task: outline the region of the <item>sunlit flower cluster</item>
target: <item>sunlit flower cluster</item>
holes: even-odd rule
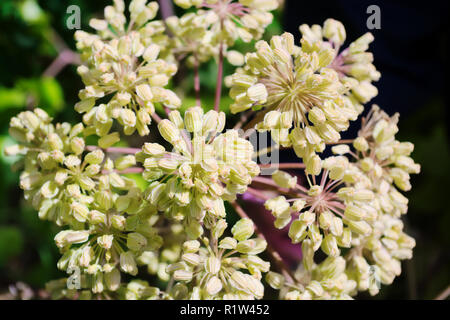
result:
[[[178,111],[172,111],[169,115],[169,119],[162,120],[158,126],[159,131],[163,138],[172,145],[173,151],[168,151],[161,144],[153,143],[146,143],[137,155],[138,161],[142,162],[145,169],[142,177],[151,183],[145,192],[146,199],[160,211],[165,212],[167,216],[179,220],[185,219],[189,226],[187,230],[195,238],[201,235],[202,228],[199,222],[204,220],[211,221],[225,216],[224,200],[233,201],[237,195],[245,192],[253,177],[259,174],[259,166],[252,161],[253,147],[249,141],[239,137],[237,131],[231,130],[221,133],[225,125],[225,115],[212,110],[206,113],[199,107],[194,107],[187,110],[183,120]]]
[[[399,142],[394,138],[397,131],[398,114],[390,117],[374,105],[370,112],[362,121],[362,126],[357,138],[353,140],[354,153],[348,145],[337,145],[331,148],[337,156],[326,158],[323,162],[323,167],[326,171],[322,172],[320,186],[315,183],[316,177],[307,177],[310,189],[297,184],[297,178],[281,171],[275,171],[272,177],[274,182],[288,198],[281,196],[267,200],[265,205],[276,218],[275,223],[276,228],[283,228],[289,224],[289,236],[294,243],[302,242],[303,260],[300,275],[294,282],[286,283],[284,277],[278,274],[269,275],[274,285],[283,283],[282,293],[286,299],[341,298],[354,295],[359,291],[368,291],[373,295],[378,293],[381,284],[389,285],[401,272],[401,260],[410,259],[416,241],[404,232],[404,225],[399,216],[407,212],[408,199],[396,189],[407,191],[411,188],[409,174],[420,172],[420,165],[416,164],[409,156],[413,150],[413,145],[408,142]],[[342,271],[339,280],[334,275],[331,279],[321,271],[328,268],[323,265],[332,257],[341,258],[341,248],[350,248],[338,265]],[[314,258],[319,247],[330,258],[317,265]],[[324,287],[322,281],[337,287],[330,291],[330,287]],[[297,217],[291,224],[292,216]]]
[[[285,173],[278,171],[274,173],[274,181],[284,188],[289,188],[285,193],[293,195],[288,199],[283,195],[266,201],[265,206],[276,217],[275,226],[280,229],[291,223],[289,227],[289,236],[294,243],[302,242],[303,258],[306,269],[311,269],[313,262],[313,253],[320,248],[325,254],[335,257],[341,254],[339,247],[347,248],[351,247],[352,234],[366,236],[371,233],[371,223],[377,219],[377,211],[370,206],[374,196],[373,191],[357,186],[357,182],[363,179],[364,175],[344,157],[332,157],[324,160],[326,169],[322,174],[320,183],[311,183],[309,188],[298,185],[292,177]],[[292,216],[296,218],[293,222]]]
[[[192,12],[184,14],[182,17],[172,16],[165,20],[169,31],[173,34],[172,43],[173,51],[179,60],[186,58],[188,63],[192,66],[198,66],[200,63],[208,61],[212,57],[217,56],[219,52],[219,48],[215,43],[215,33],[210,29],[211,25],[217,20],[212,12],[208,14],[197,14]]]
[[[121,286],[121,271],[135,276],[138,272],[136,259],[142,252],[156,250],[162,245],[163,239],[157,234],[157,230],[153,228],[153,224],[157,222],[158,216],[149,217],[152,212],[140,204],[144,202],[134,195],[140,190],[130,190],[128,194],[117,200],[116,205],[111,204],[110,208],[102,210],[92,210],[87,213],[87,218],[90,228],[82,230],[74,230],[70,229],[59,232],[55,237],[56,244],[63,254],[58,263],[58,269],[71,271],[78,267],[83,274],[89,275],[88,279],[91,283],[93,293],[101,293],[105,288],[110,291],[115,291]],[[135,207],[131,209],[124,204],[131,200],[136,202]],[[130,213],[126,213],[119,210],[124,208]]]
[[[19,162],[24,169],[20,177],[20,187],[25,191],[25,196],[39,212],[40,218],[54,221],[59,225],[82,223],[86,221],[89,208],[93,203],[95,198],[114,197],[109,190],[110,186],[121,189],[132,186],[134,182],[130,180],[125,180],[114,172],[114,164],[111,159],[105,159],[104,153],[99,149],[85,153],[85,142],[81,135],[83,131],[83,125],[79,124],[73,127],[67,123],[53,125],[49,116],[42,109],[35,109],[34,112],[26,111],[13,118],[10,125],[10,133],[22,144],[9,147],[6,151],[7,155],[17,154],[23,156]]]
[[[261,281],[262,273],[269,271],[270,264],[256,255],[265,250],[267,244],[265,240],[258,238],[251,238],[254,231],[253,221],[247,218],[239,220],[231,229],[232,237],[221,237],[227,227],[227,223],[222,218],[211,230],[211,240],[205,237],[201,241],[193,240],[183,243],[183,253],[180,262],[168,266],[168,272],[173,273],[173,277],[179,283],[172,289],[177,292],[178,299],[187,296],[191,299],[242,299],[262,299],[264,292],[264,287]],[[247,270],[251,274],[243,273],[243,269]]]
[[[309,26],[305,24],[300,26],[300,31],[303,36],[301,42],[303,51],[310,53],[315,52],[319,53],[330,48],[334,49],[333,59],[327,67],[335,70],[338,74],[341,82],[350,89],[345,96],[355,105],[358,110],[363,110],[363,104],[368,102],[378,94],[378,89],[371,83],[380,79],[380,74],[372,63],[373,61],[373,53],[367,52],[369,44],[374,40],[373,35],[369,32],[360,37],[343,50],[340,50],[346,39],[346,31],[341,22],[333,19],[328,19],[324,22],[323,27],[316,25]]]
[[[274,0],[175,0],[179,7],[190,10],[179,17],[173,16],[156,21],[158,6],[156,1],[132,0],[126,10],[124,0],[115,0],[104,11],[104,19],[91,19],[90,25],[96,33],[77,31],[75,37],[83,64],[77,69],[85,86],[79,93],[80,100],[74,107],[82,116],[82,123],[57,123],[42,109],[23,111],[11,119],[9,133],[18,143],[4,149],[6,154],[17,158],[14,168],[20,170],[20,186],[28,203],[38,211],[39,218],[52,221],[60,228],[53,239],[62,255],[56,266],[67,273],[67,277],[48,282],[46,289],[52,299],[263,299],[266,283],[278,291],[280,299],[350,299],[362,291],[377,295],[381,284],[390,285],[401,272],[401,260],[411,258],[415,240],[407,234],[401,219],[408,209],[408,200],[403,193],[411,189],[410,175],[420,173],[420,166],[410,157],[415,145],[396,140],[398,115],[389,116],[375,105],[362,119],[362,126],[355,139],[341,140],[341,135],[364,110],[364,105],[378,93],[373,84],[381,76],[372,63],[374,57],[367,50],[374,37],[368,32],[341,51],[346,35],[345,29],[339,21],[328,19],[323,26],[300,26],[302,38],[297,46],[291,33],[274,36],[268,41],[260,40],[280,1]],[[286,240],[301,246],[302,259],[295,269],[285,263],[271,235],[252,221],[256,214],[264,223],[264,206],[275,218],[272,232],[287,231]],[[215,58],[218,68],[214,109],[201,107],[199,67]],[[173,77],[184,62],[193,67],[197,107],[181,100],[172,88],[187,81]],[[281,147],[292,150],[299,161],[291,163],[257,164],[258,156]],[[251,142],[252,129],[271,134],[276,147],[257,150]],[[255,40],[255,52],[241,52],[231,49],[238,39],[248,42]],[[223,78],[230,88],[231,103],[225,110],[221,95]],[[259,210],[247,214],[240,202],[249,200],[259,204]],[[246,111],[232,128],[224,110],[235,114]],[[225,58],[236,68],[231,76],[223,77]],[[270,178],[261,176],[261,168],[278,167],[287,171],[275,170]],[[321,156],[328,144],[333,155]],[[125,142],[139,145],[138,149],[124,146]],[[149,125],[157,127],[150,136]],[[123,142],[121,132],[130,136]],[[240,128],[251,130],[242,134]]]
[[[158,4],[153,1],[147,4],[141,0],[134,0],[129,4],[130,20],[126,26],[123,1],[116,1],[114,6],[105,7],[105,20],[91,19],[90,26],[96,30],[98,34],[92,34],[82,31],[76,31],[77,48],[82,52],[81,56],[85,64],[78,67],[78,71],[86,87],[78,93],[81,100],[74,106],[79,113],[84,113],[83,120],[90,130],[89,133],[103,136],[109,133],[115,119],[120,123],[125,134],[130,135],[137,130],[141,136],[147,135],[149,131],[148,126],[151,122],[151,116],[155,111],[154,103],[159,103],[169,108],[177,108],[181,105],[181,101],[173,91],[165,88],[171,78],[177,72],[177,66],[168,59],[161,59],[161,50],[165,48],[164,35],[160,34],[165,30],[164,25],[160,20],[156,23],[147,22],[157,16]],[[98,99],[105,103],[96,105]]]
[[[339,132],[348,129],[350,119],[355,121],[360,111],[344,96],[348,89],[339,79],[338,73],[333,69],[327,67],[331,62],[335,53],[333,48],[324,48],[320,51],[309,52],[295,45],[293,34],[285,33],[281,36],[274,36],[269,43],[262,41],[256,43],[256,52],[246,54],[246,65],[227,80],[231,86],[230,95],[235,101],[230,107],[232,112],[236,113],[252,108],[256,110],[262,109],[255,119],[257,123],[256,128],[261,131],[270,130],[275,141],[282,146],[293,146],[296,154],[307,162],[313,162],[317,163],[319,159],[315,152],[323,152],[326,143],[339,141],[340,136]],[[309,172],[317,175],[317,171]]]
[[[217,45],[221,42],[228,46],[232,46],[237,39],[241,39],[246,42],[261,38],[266,27],[272,22],[273,16],[270,12],[278,8],[278,0],[209,0],[205,1],[201,0],[175,0],[174,2],[179,6],[186,9],[195,6],[199,8],[196,13],[200,16],[205,15],[208,22],[207,27],[211,30],[213,37],[212,45]]]

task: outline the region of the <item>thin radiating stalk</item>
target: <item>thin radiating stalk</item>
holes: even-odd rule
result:
[[[196,104],[199,106],[201,106],[200,86],[199,65],[199,62],[197,57],[195,55],[194,72],[194,86],[196,98]]]
[[[102,150],[106,151],[104,152],[111,153],[117,153],[130,154],[134,154],[142,150],[139,148],[119,147],[110,147]],[[93,151],[97,149],[101,149],[101,148],[97,146],[93,146],[89,145],[84,148],[88,151]]]
[[[156,112],[155,112],[151,114],[151,117],[154,119],[156,123],[160,123],[162,119],[158,116]]]
[[[270,198],[270,197],[266,195],[262,192],[256,189],[254,189],[250,187],[248,187],[247,190],[247,192],[261,199],[265,200],[269,200]]]
[[[122,170],[115,170],[113,171],[119,174],[126,174],[141,173],[145,170],[144,169],[139,167],[133,167]],[[111,171],[107,170],[103,170],[102,173],[105,174],[109,173]]]
[[[302,169],[306,168],[306,165],[303,163],[277,163],[275,164],[259,164],[260,168],[265,168],[263,169],[270,168],[289,169]]]
[[[214,110],[218,112],[220,107],[220,103],[222,90],[223,74],[223,58],[224,60],[223,51],[223,42],[220,43],[219,52],[218,69],[216,85],[215,102],[214,106]]]
[[[330,145],[339,144],[352,144],[354,141],[354,139],[342,139],[335,142],[327,142],[326,144]]]

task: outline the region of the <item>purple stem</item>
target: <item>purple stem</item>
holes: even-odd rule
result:
[[[163,20],[164,20],[174,15],[174,11],[173,4],[171,0],[158,0],[160,6],[160,10]]]

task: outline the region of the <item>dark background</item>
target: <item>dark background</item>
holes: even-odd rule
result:
[[[416,238],[417,244],[413,259],[402,264],[404,273],[390,286],[384,287],[376,299],[433,299],[450,284],[450,232],[449,185],[450,179],[450,157],[448,121],[449,35],[449,6],[447,1],[428,1],[415,4],[410,1],[366,1],[362,0],[328,1],[309,1],[287,0],[284,9],[275,14],[275,20],[267,30],[266,39],[285,30],[294,33],[299,41],[298,25],[303,24],[321,24],[330,17],[343,21],[347,31],[347,44],[366,32],[367,6],[377,4],[381,10],[381,30],[372,30],[376,41],[369,46],[375,57],[374,64],[383,76],[376,84],[380,94],[373,100],[390,114],[401,112],[399,140],[413,142],[416,147],[412,157],[423,166],[421,174],[412,178],[413,190],[408,193],[410,209],[405,221],[407,232]],[[51,77],[44,77],[47,68],[54,62],[65,47],[74,50],[73,31],[66,28],[67,6],[74,4],[81,8],[81,27],[87,31],[89,18],[102,15],[103,8],[111,2],[104,0],[0,0],[0,149],[13,143],[7,132],[10,117],[25,109],[40,105],[59,121],[79,122],[81,117],[72,110],[82,84],[73,65],[67,65]],[[56,261],[60,257],[52,240],[58,229],[50,223],[38,219],[35,211],[24,203],[22,193],[18,186],[19,173],[11,171],[10,166],[14,159],[5,157],[2,152],[0,161],[0,299],[10,285],[22,280],[34,289],[42,288],[46,282],[63,275],[56,269]],[[216,73],[215,62],[203,66],[200,72],[203,100],[212,105]],[[184,107],[193,105],[192,77],[187,74],[177,78],[176,85],[190,93],[183,97]],[[238,42],[237,47],[241,50],[250,50],[251,46]],[[132,138],[127,142],[133,146],[142,143],[139,139]],[[355,134],[358,128],[356,123],[348,132],[349,137]],[[233,70],[226,64],[225,75]],[[222,104],[226,105],[229,100],[225,97]]]

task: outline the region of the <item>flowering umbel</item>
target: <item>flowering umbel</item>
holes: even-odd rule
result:
[[[5,149],[6,154],[18,158],[13,168],[20,170],[20,186],[28,203],[38,211],[39,218],[54,222],[60,229],[53,239],[62,256],[56,265],[69,276],[46,283],[46,290],[53,299],[263,299],[266,284],[278,291],[281,299],[350,299],[362,290],[377,295],[381,284],[388,285],[401,273],[401,261],[412,257],[415,240],[406,234],[402,217],[407,213],[408,200],[403,193],[411,189],[410,175],[420,173],[420,166],[410,157],[415,145],[397,140],[399,114],[390,117],[375,105],[362,119],[361,129],[353,140],[340,140],[341,133],[364,111],[364,105],[378,93],[373,83],[381,76],[373,64],[373,56],[367,50],[374,37],[368,32],[341,51],[347,33],[339,21],[328,19],[322,25],[300,25],[302,37],[297,45],[291,33],[274,36],[268,41],[261,39],[279,0],[175,0],[176,5],[189,10],[181,16],[157,20],[158,4],[154,1],[132,0],[126,9],[124,0],[115,0],[104,11],[104,19],[91,19],[89,24],[96,32],[76,31],[75,36],[82,63],[77,69],[85,86],[79,93],[80,100],[73,108],[83,115],[80,124],[57,123],[41,108],[24,111],[11,119],[9,133],[18,143]],[[273,234],[285,228],[288,240],[302,247],[302,260],[295,269],[282,259],[266,230],[259,229],[240,204],[256,197],[274,217]],[[247,133],[242,134],[241,127],[270,133],[277,147],[292,148],[299,162],[270,165],[287,169],[273,171],[271,178],[263,177],[256,155],[268,150],[256,150]],[[214,57],[218,65],[214,110],[202,107],[199,68]],[[173,78],[184,63],[193,67],[197,106],[190,107],[175,92],[180,79]],[[233,118],[220,109],[224,58],[237,69],[225,79],[232,101],[228,109],[234,114],[246,111],[234,126],[230,126]],[[254,52],[240,52],[232,48],[239,39],[245,42],[256,40]],[[117,146],[125,134],[142,142],[140,148]],[[262,207],[250,217],[265,219]],[[320,154],[329,146],[333,155],[325,157]],[[304,169],[304,173],[293,172],[289,169]]]
[[[259,174],[259,166],[252,161],[253,147],[249,141],[239,137],[236,129],[221,133],[225,125],[225,114],[211,110],[204,114],[202,108],[194,107],[187,110],[183,120],[178,111],[169,112],[169,119],[162,120],[158,126],[159,131],[164,139],[173,146],[173,152],[166,151],[164,147],[156,143],[145,143],[141,152],[137,154],[138,160],[142,162],[145,169],[142,176],[151,183],[145,192],[148,201],[160,211],[165,212],[167,216],[177,220],[185,219],[189,227],[186,232],[194,238],[198,237],[202,232],[201,222],[206,219],[206,225],[226,216],[224,200],[233,201],[237,195],[245,192],[253,177]]]
[[[127,26],[125,23],[124,6],[123,0],[116,0],[113,6],[105,7],[105,20],[91,19],[90,26],[96,30],[98,34],[92,34],[82,31],[76,31],[77,48],[82,52],[81,56],[86,64],[78,67],[78,71],[86,87],[78,93],[81,101],[74,106],[79,113],[85,113],[83,120],[93,134],[101,136],[107,135],[115,119],[122,125],[125,134],[131,135],[136,129],[141,136],[147,135],[149,131],[148,126],[151,121],[151,116],[155,111],[154,103],[160,103],[170,108],[177,108],[181,105],[181,101],[173,91],[164,88],[177,70],[177,66],[168,59],[160,59],[161,51],[166,41],[162,21],[147,22],[155,17],[158,9],[158,4],[154,1],[146,4],[146,1],[135,0],[130,3],[129,10],[131,19]],[[110,97],[106,103],[95,106],[97,100],[104,97]]]

